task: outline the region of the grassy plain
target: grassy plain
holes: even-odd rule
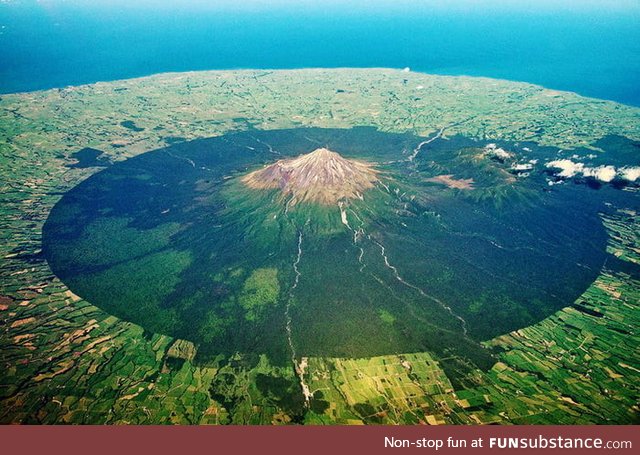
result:
[[[271,365],[265,356],[237,356],[223,361],[214,357],[205,364],[195,362],[197,347],[190,342],[144,331],[140,326],[115,318],[72,293],[50,270],[41,253],[41,229],[53,205],[68,190],[102,168],[78,166],[74,154],[88,147],[102,152],[101,163],[120,161],[174,142],[218,135],[243,128],[274,129],[307,126],[328,127],[375,126],[384,131],[405,132],[426,136],[442,131],[443,138],[455,134],[491,140],[532,141],[571,150],[582,146],[604,154],[596,143],[607,134],[640,140],[640,110],[531,85],[478,78],[440,77],[389,70],[341,70],[250,71],[171,74],[0,97],[0,423],[176,423],[195,424],[248,423],[432,423],[638,423],[640,387],[639,329],[640,280],[622,267],[603,268],[599,277],[575,303],[532,326],[485,341],[499,361],[487,372],[472,369],[464,380],[452,385],[441,364],[426,353],[409,353],[362,359],[310,357],[302,376],[315,397],[306,409],[294,370]],[[640,222],[637,204],[603,220],[610,237],[608,250],[621,264],[638,263]],[[259,308],[251,303],[252,287],[248,285],[248,317]],[[270,281],[269,271],[255,279]]]

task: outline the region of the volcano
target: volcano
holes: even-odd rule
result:
[[[197,347],[197,358],[204,362],[238,353],[265,354],[275,365],[308,356],[364,358],[392,353],[429,352],[439,359],[450,378],[464,378],[474,367],[489,368],[494,360],[481,341],[529,325],[570,304],[593,282],[606,257],[606,235],[598,215],[605,201],[629,196],[615,189],[593,191],[582,185],[565,185],[550,192],[543,172],[516,179],[510,171],[512,164],[483,156],[486,143],[458,136],[431,142],[412,160],[408,152],[425,143],[425,137],[383,132],[370,128],[337,129],[303,128],[288,130],[234,132],[224,136],[179,143],[114,164],[70,190],[52,210],[43,231],[43,250],[54,273],[76,294],[114,315],[140,325],[149,333],[160,333],[192,341]],[[550,151],[527,143],[526,156],[515,156],[518,145],[501,143],[517,160],[543,160]]]
[[[344,199],[362,199],[364,191],[373,187],[377,179],[377,171],[369,164],[362,161],[346,159],[339,154],[326,148],[319,148],[309,153],[293,159],[284,159],[247,175],[241,180],[249,187],[255,189],[271,189],[280,188],[284,197],[290,198],[290,204],[294,205],[299,202],[315,202],[325,205],[332,205]]]

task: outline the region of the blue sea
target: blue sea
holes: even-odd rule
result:
[[[554,89],[574,91],[584,95],[640,106],[640,2],[622,2],[623,6],[608,8],[589,2],[583,9],[576,0],[571,8],[554,8],[549,1],[540,7],[518,8],[503,0],[485,4],[452,2],[456,7],[448,8],[446,3],[403,1],[369,5],[361,2],[343,4],[334,0],[325,4],[280,2],[272,4],[255,2],[244,8],[227,2],[222,5],[199,1],[177,1],[174,6],[149,1],[131,2],[41,0],[37,1],[0,0],[0,93],[27,91],[140,76],[169,71],[252,68],[359,67],[409,67],[415,71],[439,74],[483,76],[535,83]]]

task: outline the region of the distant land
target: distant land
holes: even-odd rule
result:
[[[144,8],[56,3],[0,3],[0,93],[22,92],[128,78],[173,71],[256,68],[275,69],[359,67],[364,68],[405,68],[432,74],[480,76],[539,84],[548,88],[577,92],[582,95],[640,106],[640,29],[637,15],[603,9],[596,14],[542,9],[526,14],[509,9],[486,11],[479,7],[467,12],[446,12],[425,7],[401,10],[390,7],[373,11],[339,8],[329,11],[277,8],[268,12],[200,10],[173,8]]]

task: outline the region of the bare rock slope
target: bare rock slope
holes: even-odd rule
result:
[[[292,205],[304,201],[315,202],[326,205],[331,205],[345,199],[361,198],[364,191],[373,187],[377,179],[377,171],[368,163],[361,161],[345,159],[341,155],[326,148],[318,148],[312,152],[292,159],[280,160],[273,164],[251,173],[243,177],[242,181],[251,188],[260,189],[280,189],[284,197],[289,198]]]

